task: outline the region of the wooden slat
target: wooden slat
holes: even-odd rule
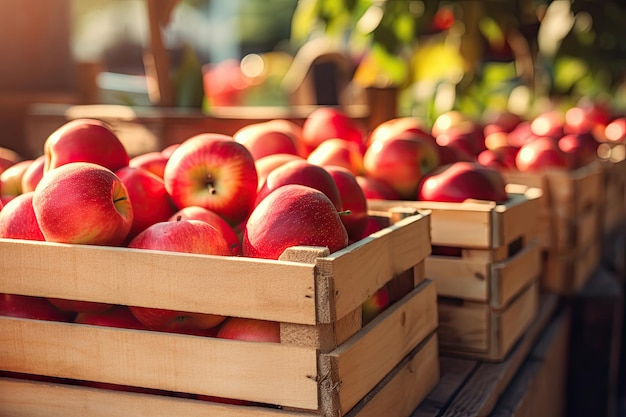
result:
[[[538,188],[528,188],[522,193],[517,194],[511,193],[511,198],[507,203],[496,206],[493,212],[494,218],[492,222],[494,229],[494,238],[492,246],[495,247],[507,245],[519,237],[533,235],[537,228],[537,221],[541,206],[541,199],[543,192]],[[507,191],[519,189],[521,186],[517,184],[507,184]]]
[[[429,256],[425,262],[427,276],[433,280],[437,287],[438,294],[442,296],[458,298],[467,300],[489,302],[489,287],[491,279],[491,269],[489,264],[485,262],[478,262],[460,258],[437,256]]]
[[[594,242],[597,241],[600,234],[598,230],[599,224],[599,206],[589,207],[585,211],[580,213],[575,220],[575,246],[580,248],[585,247]],[[624,213],[625,217],[626,213]]]
[[[292,412],[270,408],[234,406],[189,399],[99,389],[77,386],[0,378],[0,416],[13,417],[120,417],[136,416],[169,417],[174,415],[184,417],[204,417],[212,415],[223,417],[295,417],[316,416],[316,413]]]
[[[315,349],[272,343],[246,342],[182,335],[23,319],[0,317],[0,368],[11,371],[104,382],[126,385],[236,398],[314,410],[318,409],[317,366],[317,354]]]
[[[500,363],[481,363],[451,402],[446,409],[439,417],[453,417],[470,416],[483,417],[489,415],[503,391],[508,385],[534,345],[538,338],[552,318],[558,303],[558,296],[551,294],[545,294],[541,296],[540,311],[536,319],[508,356]]]
[[[498,361],[504,358],[510,351],[515,344],[536,318],[538,312],[539,292],[538,284],[535,281],[522,292],[517,299],[512,302],[510,306],[501,312],[498,322],[498,326],[496,330],[495,338],[498,342],[497,347],[493,352],[491,359]]]
[[[335,317],[317,317],[321,322],[332,321],[344,316],[359,306],[394,276],[411,268],[423,261],[431,252],[429,215],[415,215],[407,218],[324,258],[319,258],[316,263],[317,270],[322,277],[330,277],[333,282],[332,286],[334,293]]]
[[[348,417],[407,417],[433,389],[438,383],[440,376],[440,372],[437,336],[433,333],[401,362],[391,373],[384,378],[379,387],[375,389],[346,416]]]
[[[440,364],[440,379],[438,384],[420,404],[410,416],[413,417],[437,417],[446,407],[478,366],[478,362],[474,360],[441,356],[439,360]]]
[[[460,349],[464,352],[487,352],[489,348],[489,340],[490,310],[487,304],[483,303],[469,302],[448,302],[441,299],[438,302],[439,325],[438,329],[440,346],[442,351],[447,351]]]
[[[389,372],[414,348],[429,334],[437,328],[436,290],[431,281],[427,280],[400,301],[394,304],[365,327],[357,336],[350,339],[328,355],[322,355],[322,360],[327,361],[332,372],[336,374],[341,385],[338,395],[340,409],[344,414],[351,409]]]
[[[493,308],[498,309],[507,305],[511,299],[520,292],[520,290],[533,280],[535,280],[539,277],[542,270],[542,262],[539,244],[538,240],[534,240],[518,253],[507,260],[493,264],[491,274],[491,289],[490,304]]]
[[[0,261],[0,292],[161,308],[185,311],[257,318],[277,321],[316,324],[315,299],[315,274],[313,265],[300,264],[240,257],[199,255],[101,246],[72,245],[0,239],[1,256]],[[224,294],[237,295],[225,298]]]

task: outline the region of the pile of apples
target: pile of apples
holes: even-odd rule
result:
[[[598,136],[624,138],[626,124],[599,105],[582,104],[565,112],[547,112],[529,120],[505,112],[489,115],[479,122],[455,110],[441,115],[430,127],[415,117],[401,117],[382,123],[369,132],[337,108],[325,107],[314,110],[301,126],[285,119],[247,125],[232,136],[214,133],[200,134],[165,149],[130,157],[114,131],[102,121],[86,119],[72,120],[51,134],[45,142],[42,156],[26,161],[5,148],[0,154],[0,237],[77,244],[103,245],[215,255],[278,259],[286,248],[297,245],[324,246],[335,252],[383,227],[368,215],[368,199],[460,202],[470,199],[504,202],[508,199],[502,174],[504,170],[535,171],[549,168],[574,169],[597,158]],[[134,307],[130,307],[120,322],[120,308],[93,303],[51,299],[27,310],[36,311],[49,303],[57,308],[55,315],[40,313],[33,318],[50,317],[60,320],[85,320],[85,314],[110,314],[116,317],[103,320],[124,327],[140,327],[152,330],[217,335],[235,318]],[[364,304],[365,323],[389,304],[390,294],[386,286]],[[277,341],[277,328],[258,332],[257,336],[242,322],[237,336]],[[18,309],[17,296],[3,295],[0,304],[1,315]]]

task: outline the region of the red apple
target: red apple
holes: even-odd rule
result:
[[[391,186],[401,199],[413,200],[419,183],[423,175],[429,172],[440,164],[436,146],[428,141],[412,137],[400,137],[374,142],[367,148],[364,157],[364,167],[366,176],[372,178],[383,181]]]
[[[609,122],[604,129],[604,135],[609,141],[614,142],[623,142],[626,138],[626,117],[617,117]]]
[[[448,131],[439,134],[436,138],[436,143],[441,146],[448,147],[452,147],[458,150],[461,155],[465,155],[470,158],[475,158],[482,150],[486,149],[485,138],[474,131],[465,132],[454,129],[448,129]]]
[[[257,192],[258,178],[253,157],[243,145],[234,141],[230,136],[209,133],[193,136],[182,143],[171,155],[165,169],[164,176],[165,187],[178,210],[188,206],[200,206],[214,211],[232,225],[238,224],[246,218],[253,208]]]
[[[327,247],[331,253],[348,246],[348,235],[335,205],[324,193],[313,188],[297,184],[288,184],[276,189],[260,202],[252,212],[245,226],[242,247],[244,256],[272,259],[278,259],[286,248],[302,245]]]
[[[355,175],[363,174],[363,154],[356,143],[344,139],[332,138],[324,141],[308,155],[307,162],[324,167],[332,165],[341,166],[347,169]]]
[[[539,137],[521,147],[516,157],[516,165],[518,170],[523,171],[538,171],[547,168],[562,168],[569,169],[571,165],[568,155],[559,148],[557,140],[550,137]]]
[[[13,165],[18,162],[22,161],[24,158],[16,152],[11,149],[4,147],[0,147],[0,174],[9,167]]]
[[[439,165],[443,165],[450,164],[455,162],[464,161],[474,161],[475,157],[471,156],[466,150],[459,146],[443,146],[437,143],[435,143],[439,158]]]
[[[464,133],[477,132],[478,130],[482,130],[478,122],[468,115],[456,110],[452,110],[443,113],[436,117],[435,121],[434,121],[430,132],[433,138],[437,138],[439,135],[453,131]]]
[[[484,136],[486,137],[493,133],[504,133],[506,134],[514,130],[524,119],[519,115],[508,111],[503,111],[487,110],[483,116],[483,128]]]
[[[399,196],[395,190],[385,181],[362,175],[355,177],[362,190],[367,200],[373,199],[390,200],[399,200]]]
[[[295,160],[306,160],[298,155],[288,154],[273,154],[259,159],[255,161],[255,166],[257,171],[258,179],[258,188],[260,189],[264,184],[268,174],[274,169],[282,165],[287,162]]]
[[[34,192],[31,191],[17,196],[9,202],[6,205],[0,212],[0,238],[23,239],[27,240],[44,241],[44,237],[38,225],[32,203],[33,196]]]
[[[456,202],[462,202],[468,199],[494,201],[499,203],[506,202],[509,198],[506,189],[506,182],[500,173],[495,169],[483,166],[476,162],[458,162],[453,164],[440,167],[426,176],[420,184],[416,198],[421,201]]]
[[[562,136],[558,141],[558,147],[564,152],[570,156],[570,160],[574,169],[590,163],[598,159],[598,148],[599,144],[590,131],[582,133],[573,133]]]
[[[60,310],[73,313],[100,313],[108,310],[113,307],[113,304],[86,301],[78,300],[73,300],[57,298],[48,297],[48,301]]]
[[[174,151],[180,146],[180,143],[175,143],[170,145],[169,145],[162,150],[161,153],[162,154],[167,158],[169,159],[169,158]]]
[[[406,116],[396,118],[383,122],[375,127],[371,132],[368,138],[368,147],[373,142],[379,140],[387,140],[385,139],[396,137],[402,134],[407,133],[434,141],[434,137],[430,134],[430,130],[420,118]]]
[[[111,171],[103,166],[86,162],[76,162],[66,164],[46,173],[34,191],[33,206],[38,223],[46,241],[65,243],[75,243],[118,246],[124,242],[132,226],[133,220],[133,213],[127,190],[121,180]]]
[[[164,152],[152,151],[153,152],[148,152],[132,157],[129,162],[129,167],[139,168],[143,168],[151,172],[161,178],[163,178],[165,166],[169,158]]]
[[[217,338],[254,342],[261,342],[280,343],[280,326],[278,322],[269,321],[249,318],[228,317],[221,326],[217,334]]]
[[[124,146],[108,125],[101,121],[89,119],[76,119],[66,123],[51,134],[44,143],[44,153],[46,158],[44,172],[48,172],[57,167],[73,162],[88,162],[100,165],[114,172],[119,169],[128,165],[130,158]]]
[[[276,168],[269,173],[265,182],[258,192],[255,205],[257,205],[272,192],[280,187],[289,184],[296,184],[308,186],[323,192],[333,203],[338,211],[342,211],[342,206],[341,197],[337,186],[332,177],[325,168],[309,163],[304,160],[296,160],[285,163],[281,166]]]
[[[241,128],[233,134],[233,139],[237,142],[245,146],[250,152],[255,160],[257,160],[265,156],[275,154],[298,154],[298,138],[291,132],[279,128],[277,124],[273,124],[269,122],[261,122],[248,125]]]
[[[560,138],[564,133],[564,123],[565,125],[564,115],[559,110],[552,110],[539,114],[531,121],[530,128],[533,134],[540,137],[550,137],[554,139]]]
[[[217,229],[205,222],[198,220],[178,220],[157,223],[149,227],[140,233],[128,244],[128,248],[146,249],[222,256],[229,256],[231,251],[226,240]],[[151,330],[176,332],[183,333],[200,329],[209,329],[219,324],[224,320],[223,316],[209,314],[177,311],[166,309],[132,306],[130,310],[139,321]]]
[[[230,254],[233,256],[240,256],[242,253],[240,240],[233,227],[228,224],[225,220],[214,212],[205,208],[197,206],[190,206],[182,209],[175,213],[168,219],[169,221],[188,220],[198,220],[203,221],[214,227],[225,239],[230,249]]]
[[[34,161],[31,159],[27,159],[16,163],[5,170],[0,175],[0,195],[14,197],[23,193],[22,184],[22,178],[27,170]]]
[[[516,170],[516,164],[515,162],[517,153],[520,149],[509,145],[505,145],[496,148],[483,150],[478,156],[477,160],[481,165],[503,170]]]
[[[133,221],[131,229],[127,236],[127,241],[133,238],[148,227],[156,223],[168,220],[177,210],[165,188],[164,182],[162,178],[143,168],[137,168],[128,166],[116,171],[116,174],[120,179],[126,188],[131,203],[133,214]]]
[[[365,301],[362,305],[362,326],[368,323],[372,320],[388,307],[390,304],[389,290],[388,290],[387,286],[383,286]]]
[[[380,217],[372,215],[368,215],[367,224],[364,233],[363,231],[363,236],[368,236],[385,228],[389,226],[388,221],[383,221]]]
[[[353,120],[340,110],[332,107],[320,107],[311,112],[305,120],[302,127],[302,139],[304,146],[306,156],[327,139],[338,138],[347,140],[356,143],[362,153],[366,146],[363,134],[354,120]]]
[[[109,327],[125,328],[129,329],[142,330],[147,329],[144,325],[136,319],[127,306],[116,305],[102,312],[83,312],[78,314],[74,320],[75,323],[94,325]]]
[[[35,190],[36,186],[42,178],[44,171],[45,157],[46,156],[42,155],[34,159],[31,164],[27,167],[23,174],[21,178],[21,188],[23,193]]]
[[[518,148],[531,141],[535,140],[538,136],[532,132],[531,127],[531,121],[523,121],[513,130],[507,134],[506,139],[507,144]],[[502,143],[497,143],[494,147],[502,145]],[[490,148],[492,147],[488,146]]]
[[[2,293],[0,296],[0,315],[4,316],[53,321],[69,322],[74,319],[75,314],[61,311],[54,306],[44,297],[39,297]]]
[[[346,168],[338,166],[327,166],[326,169],[336,183],[340,196],[343,211],[349,211],[349,214],[344,214],[340,217],[345,227],[348,234],[349,241],[353,242],[361,239],[366,229],[368,216],[368,205],[365,195],[354,174]]]

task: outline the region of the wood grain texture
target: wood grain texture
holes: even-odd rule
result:
[[[243,399],[316,410],[318,406],[317,371],[317,353],[315,349],[272,343],[247,342],[85,325],[0,317],[0,368],[11,371],[97,381],[118,384]]]

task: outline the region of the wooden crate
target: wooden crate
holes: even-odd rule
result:
[[[0,415],[51,415],[51,409],[63,416],[81,416],[93,408],[93,415],[207,415],[213,412],[231,416],[377,416],[383,408],[388,416],[407,417],[439,379],[436,290],[433,283],[422,275],[424,258],[430,253],[430,219],[427,213],[407,218],[330,255],[326,248],[300,247],[288,249],[278,261],[129,249],[0,239],[1,261],[0,292],[150,307],[280,321],[281,343],[245,342],[187,335],[5,317],[0,317],[0,370],[247,400],[275,407],[248,407],[81,387],[8,379],[0,381]],[[379,288],[409,271],[413,276],[413,289],[366,325],[361,324],[361,304]],[[29,407],[24,408],[23,397],[28,397]]]
[[[543,248],[549,251],[559,251],[588,244],[584,239],[588,236],[580,231],[580,218],[589,212],[599,217],[599,203],[603,195],[602,171],[600,161],[587,165],[575,170],[550,169],[540,172],[502,172],[507,183],[520,184],[538,188],[543,191],[541,210],[539,216],[538,231]]]
[[[544,269],[541,280],[543,290],[556,293],[567,296],[571,296],[581,288],[582,288],[600,263],[602,246],[601,241],[592,241],[585,246],[587,247],[574,248],[562,251],[549,251],[544,253]]]
[[[603,236],[609,234],[625,224],[626,220],[626,159],[616,162],[608,160],[602,162],[604,191],[602,200],[602,205],[599,228]]]
[[[540,206],[541,190],[524,186],[508,185],[510,200],[503,204],[484,201],[471,201],[460,203],[439,203],[416,201],[372,201],[370,207],[374,210],[395,210],[399,217],[402,213],[399,208],[414,210],[429,210],[431,217],[431,238],[433,245],[459,249],[458,256],[445,256],[432,254],[425,260],[425,275],[435,282],[439,299],[438,305],[440,318],[439,336],[441,352],[459,355],[465,353],[468,357],[499,361],[504,357],[532,320],[536,311],[536,295],[533,289],[541,276],[542,262],[540,248],[534,232]],[[514,304],[527,306],[530,310],[520,307],[516,310]],[[525,302],[519,301],[523,294],[527,294]],[[504,331],[500,326],[508,326]]]

